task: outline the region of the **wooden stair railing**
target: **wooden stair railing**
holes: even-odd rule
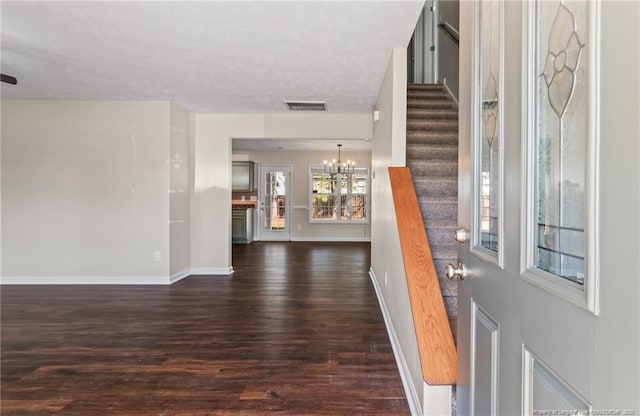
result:
[[[423,378],[430,385],[456,385],[457,361],[457,354],[442,295],[423,220],[410,171],[407,167],[389,167],[389,173],[404,265],[417,339]]]

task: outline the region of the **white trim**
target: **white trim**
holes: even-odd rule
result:
[[[561,377],[524,344],[522,346],[522,393],[521,414],[527,416],[534,416],[534,397],[535,393],[534,386],[536,380],[540,383],[546,386],[549,391],[555,394],[555,397],[567,404],[572,410],[571,414],[580,415],[589,415],[593,414],[592,404]],[[580,407],[587,408],[583,411],[579,411]]]
[[[169,285],[169,276],[2,276],[0,284],[5,285]]]
[[[482,308],[476,303],[475,299],[471,298],[471,342],[470,349],[471,353],[470,362],[471,371],[470,382],[470,400],[471,414],[475,414],[476,372],[476,365],[477,359],[476,355],[477,341],[477,327],[478,323],[482,324],[491,334],[491,415],[498,415],[499,391],[499,385],[498,381],[499,373],[499,363],[500,325]]]
[[[257,210],[257,222],[256,233],[254,240],[263,241],[290,241],[291,235],[292,202],[293,198],[293,164],[280,164],[258,163],[258,202],[259,206]],[[266,230],[259,224],[263,224],[265,213],[263,202],[265,199],[265,186],[263,181],[264,173],[276,171],[279,169],[285,172],[285,225],[284,229],[275,231],[271,230]]]
[[[443,84],[442,84],[445,90],[451,99],[455,104],[458,109],[459,107],[459,102],[457,98],[454,95],[446,82],[446,78],[443,79]]]
[[[190,268],[190,275],[230,275],[234,273],[234,270],[232,266],[226,268],[222,267],[206,268]]]
[[[230,275],[235,272],[231,266],[227,268],[193,268],[185,269],[171,276],[2,276],[0,279],[0,285],[170,285],[191,275]]]
[[[308,191],[307,200],[309,204],[308,208],[308,224],[338,224],[342,225],[355,224],[369,224],[371,216],[371,196],[372,178],[369,164],[361,166],[356,165],[353,174],[366,174],[366,190],[365,194],[355,193],[355,195],[365,195],[365,220],[343,219],[317,219],[313,218],[313,199],[317,194],[313,194],[313,173],[324,173],[324,165],[316,164],[309,164],[308,175]],[[338,203],[338,207],[341,207],[341,199],[337,196],[351,196],[354,194],[349,190],[350,186],[347,186],[347,194],[342,194],[342,180],[337,180],[337,188],[334,195]],[[342,178],[346,174],[337,174]],[[323,195],[332,195],[330,194],[320,194]]]
[[[402,383],[410,410],[412,416],[423,416],[422,407],[416,391],[416,387],[412,382],[411,376],[398,338],[391,318],[375,274],[374,270],[370,267],[369,275],[374,287],[385,323],[398,369],[400,374]]]
[[[178,282],[178,281],[183,279],[191,274],[191,270],[188,268],[173,274],[175,275],[170,276],[169,280],[169,284],[172,284]]]
[[[504,28],[505,10],[504,1],[499,1],[499,13],[498,78],[498,118],[496,122],[499,134],[497,145],[499,149],[498,170],[498,177],[499,185],[496,190],[498,193],[498,246],[496,252],[481,246],[480,238],[481,188],[480,182],[481,178],[480,171],[482,154],[483,134],[481,109],[482,97],[481,93],[482,87],[480,78],[481,66],[480,53],[481,43],[481,2],[474,2],[473,31],[473,63],[472,84],[473,88],[471,113],[472,119],[472,192],[471,205],[472,219],[470,251],[485,261],[493,264],[502,269],[504,268],[504,224],[505,186],[505,151],[504,138],[504,75],[505,51]]]
[[[452,411],[451,401],[452,395],[452,385],[436,385],[432,386],[425,382],[423,382],[423,405],[424,403],[423,409],[424,415],[450,416]]]
[[[299,237],[292,237],[290,241],[305,242],[370,242],[372,238],[368,237],[326,237],[303,236]]]

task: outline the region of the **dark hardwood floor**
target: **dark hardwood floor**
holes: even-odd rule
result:
[[[259,242],[248,245],[234,245],[234,276],[192,276],[170,286],[2,286],[0,408],[2,415],[289,415],[408,415],[409,411],[373,287],[367,274],[370,260],[368,243],[271,243]]]

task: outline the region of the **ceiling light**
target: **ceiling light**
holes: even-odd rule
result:
[[[330,162],[324,159],[324,172],[333,175],[340,174],[351,175],[354,171],[355,165],[355,161],[349,160],[345,162],[341,162],[341,150],[342,144],[337,144],[338,150],[338,159],[334,159]]]

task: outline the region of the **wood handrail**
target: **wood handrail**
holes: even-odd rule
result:
[[[439,282],[411,174],[407,167],[389,167],[389,173],[402,252],[419,352],[423,377],[429,385],[456,385],[457,354],[442,295]]]

